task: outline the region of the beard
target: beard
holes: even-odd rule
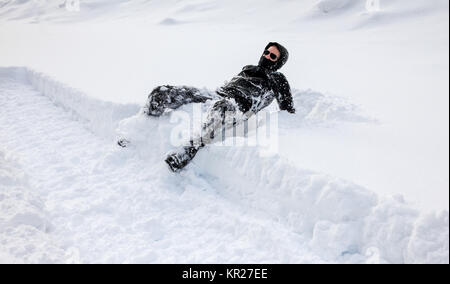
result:
[[[258,66],[259,66],[272,71],[275,70],[275,63],[277,62],[274,62],[268,59],[263,56],[262,55],[258,64]]]

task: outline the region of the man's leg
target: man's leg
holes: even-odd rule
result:
[[[208,100],[213,99],[213,95],[199,89],[191,87],[183,86],[172,86],[167,85],[156,87],[150,94],[146,105],[144,111],[147,115],[154,116],[159,116],[163,114],[166,109],[176,109],[186,104],[193,103],[203,103]]]
[[[221,132],[226,129],[232,128],[236,124],[242,120],[242,114],[234,101],[235,100],[223,99],[216,102],[212,107],[208,113],[206,120],[202,127],[202,131],[201,136],[193,139],[191,143],[199,148],[212,143],[216,137],[222,137]]]
[[[181,151],[174,152],[167,157],[166,162],[172,171],[177,172],[184,168],[195,156],[200,149],[213,142],[215,137],[223,130],[233,127],[236,124],[242,122],[244,116],[238,108],[235,102],[227,99],[222,99],[214,104],[208,114],[206,121],[202,127],[202,134],[198,137],[195,138],[190,141],[189,145],[183,147]]]
[[[159,86],[154,89],[148,97],[147,103],[144,108],[144,113],[150,116],[161,116],[166,109],[176,109],[186,104],[193,103],[203,103],[207,101],[218,97],[218,95],[214,93],[210,93],[205,90],[201,90],[193,87],[181,86],[172,86],[167,85],[163,86]],[[123,148],[127,147],[131,142],[123,138],[122,138],[118,140],[117,144]]]

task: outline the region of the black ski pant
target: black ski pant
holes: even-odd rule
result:
[[[219,94],[212,94],[206,91],[192,87],[182,86],[175,86],[164,85],[155,88],[150,94],[146,105],[144,111],[147,115],[154,116],[159,116],[163,114],[166,109],[176,109],[184,105],[192,103],[204,103],[209,100],[217,100],[209,110],[206,120],[202,126],[202,132],[198,137],[194,137],[190,142],[191,145],[198,149],[210,143],[214,140],[216,134],[248,119],[249,115],[242,112],[239,107],[233,99],[221,97]]]

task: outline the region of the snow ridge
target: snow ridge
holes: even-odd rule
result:
[[[39,73],[23,68],[0,68],[0,77],[14,79],[32,86],[58,106],[73,114],[73,118],[80,121],[96,134],[109,140],[109,144],[115,150],[99,151],[95,160],[92,174],[96,177],[115,177],[117,181],[109,185],[107,191],[101,190],[102,201],[116,202],[113,195],[124,194],[123,189],[127,184],[135,184],[125,194],[129,197],[116,209],[122,215],[134,208],[145,208],[149,201],[156,208],[164,210],[172,221],[187,218],[184,223],[195,238],[196,226],[194,220],[200,216],[208,216],[208,221],[222,226],[202,228],[203,232],[213,231],[228,238],[222,240],[228,243],[231,239],[246,236],[244,250],[253,255],[243,254],[240,259],[226,259],[230,255],[236,255],[236,251],[229,252],[211,261],[220,262],[275,262],[338,262],[361,263],[448,263],[449,223],[448,212],[424,214],[406,204],[400,196],[381,197],[358,185],[323,174],[296,168],[277,154],[267,155],[260,148],[247,146],[237,147],[214,146],[208,147],[200,152],[191,166],[179,176],[172,176],[163,165],[163,159],[167,151],[171,149],[169,139],[173,126],[168,115],[157,119],[144,116],[137,105],[122,105],[104,102],[90,98],[82,93],[67,87]],[[332,123],[369,121],[364,116],[352,114],[353,107],[343,107],[341,102],[310,92],[296,92],[296,100],[304,100],[296,122],[289,121],[288,117],[280,115],[280,125],[286,124],[291,128],[299,121],[316,123],[321,120]],[[149,220],[142,219],[149,209],[139,213],[133,209],[137,223],[132,226],[137,241],[144,241],[137,237],[141,231],[152,232],[153,241],[164,239],[179,240],[167,229],[171,223],[163,224],[153,217]],[[140,258],[131,258],[138,251],[122,246],[117,248],[123,255],[103,257],[99,248],[93,255],[106,262],[166,262],[155,249],[158,243],[150,242],[151,255],[145,255]],[[111,229],[120,241],[131,232],[121,233],[126,216],[122,216],[114,223],[117,212],[109,213],[111,205],[105,205],[108,210],[94,209],[86,212],[102,212],[106,234]],[[224,250],[224,244],[218,243],[217,247],[207,246],[203,252],[197,245],[183,248],[188,256],[192,249],[196,252],[195,262],[209,261],[206,255],[213,250]],[[150,201],[165,196],[161,187],[180,193],[180,202],[167,199],[163,202],[166,206]],[[122,150],[114,145],[113,135],[124,137],[132,141],[132,147]],[[280,226],[280,235],[269,234],[272,239],[267,240],[263,231],[268,230],[267,226]],[[262,223],[262,228],[242,232],[240,225]],[[91,243],[87,240],[79,242],[81,254],[86,254]],[[288,250],[284,249],[275,238],[282,238],[290,244]],[[183,203],[186,197],[197,205],[192,207]],[[215,210],[207,206],[211,202],[219,202]],[[92,185],[98,187],[104,184],[104,180],[100,179]],[[189,216],[195,206],[200,215]],[[243,223],[236,224],[238,216],[245,216]],[[127,182],[126,177],[134,171],[138,172]],[[192,112],[192,106],[185,106],[182,111]],[[228,207],[232,216],[223,217]],[[256,243],[265,244],[269,241],[270,245],[253,247]],[[150,191],[139,190],[143,186],[149,186]],[[168,247],[163,245],[160,250],[167,253]],[[175,262],[183,262],[182,258],[172,258]],[[98,219],[93,215],[81,219]],[[85,261],[94,261],[88,256],[84,256]],[[85,194],[98,195],[94,190]],[[67,232],[61,234],[66,237],[72,235]],[[319,116],[324,111],[329,115]],[[63,221],[56,225],[65,226]],[[75,236],[80,240],[86,237]],[[78,242],[69,242],[72,246]],[[85,230],[92,227],[85,225]]]
[[[51,233],[51,225],[44,207],[44,202],[30,185],[27,174],[23,170],[18,160],[11,154],[6,155],[4,150],[0,148],[0,242],[1,246],[0,253],[0,263],[55,263],[66,262],[68,258],[65,251],[57,241],[52,238]]]
[[[315,0],[293,1],[271,0],[242,0],[238,2],[224,5],[222,1],[214,0],[192,1],[160,0],[156,1],[140,0],[131,1],[123,0],[87,0],[77,1],[73,0],[49,1],[23,0],[5,0],[0,2],[0,21],[19,21],[33,23],[51,22],[56,23],[67,23],[81,21],[120,19],[127,18],[151,17],[154,24],[165,25],[181,25],[202,22],[224,23],[231,24],[230,17],[223,17],[231,13],[237,17],[243,22],[247,21],[262,24],[267,17],[276,17],[276,21],[282,28],[297,23],[306,24],[310,18],[321,20],[330,21],[332,26],[340,22],[335,20],[346,18],[344,27],[352,29],[370,25],[388,23],[415,16],[421,16],[441,10],[448,9],[448,0],[391,0],[387,1],[345,0]],[[275,4],[277,8],[277,14],[271,9]],[[261,8],[254,14],[256,4]]]
[[[83,121],[92,131],[98,134],[109,138],[113,137],[119,121],[134,114],[141,108],[137,105],[131,104],[119,104],[103,101],[89,97],[85,94],[78,90],[65,85],[43,74],[24,67],[0,68],[0,75],[18,79],[29,84],[38,91],[46,96],[50,99],[57,105],[72,113],[75,119]]]
[[[242,200],[249,206],[261,211],[292,229],[293,231],[310,238],[309,245],[325,259],[329,261],[340,260],[346,262],[386,262],[390,263],[439,262],[448,262],[448,212],[443,212],[438,215],[431,214],[423,216],[403,201],[401,197],[380,197],[364,188],[349,182],[323,174],[296,168],[277,155],[270,157],[262,157],[258,148],[244,147],[213,147],[199,154],[196,161],[197,175],[207,174],[220,186],[222,194],[232,200]],[[434,232],[426,236],[425,231]]]

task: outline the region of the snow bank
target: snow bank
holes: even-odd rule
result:
[[[24,21],[30,23],[50,22],[61,23],[95,20],[104,20],[130,18],[152,18],[152,22],[156,25],[174,25],[204,22],[233,24],[237,18],[241,23],[264,24],[267,18],[271,18],[283,29],[290,26],[292,22],[306,20],[313,18],[324,21],[330,21],[331,26],[336,25],[342,26],[343,22],[335,20],[339,18],[344,18],[344,27],[359,27],[369,24],[382,24],[414,16],[419,16],[438,11],[448,9],[448,1],[444,0],[316,0],[294,1],[268,0],[247,0],[222,2],[217,0],[191,1],[162,0],[154,1],[100,0],[72,0],[56,1],[10,0],[0,2],[0,20],[13,21]],[[275,5],[277,7],[276,11],[272,10]]]
[[[44,207],[44,203],[33,191],[29,184],[27,176],[22,170],[18,161],[9,155],[2,149],[0,149],[0,255],[0,263],[58,263],[65,262],[67,258],[66,252],[58,244],[48,233],[51,229]]]
[[[381,197],[355,184],[326,175],[297,168],[278,155],[269,156],[257,147],[229,147],[214,145],[201,150],[194,161],[182,175],[186,179],[194,181],[201,177],[214,187],[220,189],[220,194],[234,203],[241,203],[248,207],[261,212],[267,217],[287,225],[295,232],[309,239],[309,246],[322,257],[330,262],[405,263],[448,263],[448,212],[443,212],[436,216],[432,214],[425,217],[418,211],[406,204],[400,196],[388,197]],[[169,138],[176,122],[177,111],[169,115],[159,118],[152,118],[140,113],[121,122],[118,129],[119,136],[124,137],[132,142],[132,146],[126,150],[134,153],[149,163],[157,163],[163,160],[167,151],[171,150]],[[313,113],[318,104],[311,104],[311,109],[300,111],[299,119],[311,117],[305,113]],[[280,116],[280,125],[284,125],[286,116]],[[182,111],[189,112],[193,107],[185,106]],[[347,119],[354,116],[346,114],[341,117]],[[333,120],[339,115],[332,115]],[[424,231],[430,232],[426,237]],[[317,96],[312,95],[307,100]],[[335,110],[341,108],[333,106]]]
[[[183,183],[185,188],[201,185],[218,189],[218,195],[234,204],[240,204],[242,208],[252,209],[263,217],[283,225],[306,240],[305,246],[327,262],[374,263],[448,263],[449,223],[448,212],[425,215],[405,203],[401,197],[381,197],[358,185],[323,174],[297,168],[277,154],[268,155],[257,147],[230,147],[211,145],[202,150],[191,165],[173,183]],[[29,83],[61,107],[74,114],[74,118],[87,124],[94,132],[111,137],[117,125],[117,136],[131,140],[131,146],[123,150],[128,152],[126,156],[136,158],[146,164],[161,164],[167,152],[173,148],[169,142],[172,131],[178,122],[172,119],[182,111],[192,115],[192,105],[183,107],[180,112],[173,112],[160,118],[152,118],[143,114],[136,105],[126,106],[98,101],[56,82],[41,74],[22,68],[0,68],[0,76],[14,78]],[[331,98],[311,91],[296,92],[295,99],[299,108],[296,116],[279,115],[279,124],[293,127],[309,121],[313,124],[321,123],[358,122],[370,120],[354,112],[358,108],[336,98]],[[10,222],[23,222],[37,230],[45,230],[45,214],[38,208],[31,210],[21,209],[3,214],[8,217],[2,224]],[[167,176],[167,169],[157,166],[155,175]],[[122,155],[110,155],[119,167]],[[16,184],[4,177],[1,184]],[[22,218],[19,212],[32,212]],[[34,202],[32,198],[25,201],[26,205]],[[8,164],[3,157],[2,164]]]
[[[102,136],[110,138],[115,135],[115,130],[120,120],[133,115],[139,110],[140,106],[132,104],[117,104],[103,101],[89,97],[79,90],[69,87],[43,74],[24,67],[12,67],[8,68],[0,68],[0,75],[3,77],[9,77],[29,84],[38,91],[52,100],[57,105],[63,108],[73,114],[74,119],[84,122],[90,130]]]
[[[310,237],[310,244],[321,256],[331,261],[346,261],[353,262],[368,261],[372,251],[377,251],[377,262],[402,263],[408,262],[429,263],[448,263],[448,212],[443,212],[439,216],[431,215],[418,219],[420,212],[411,208],[399,198],[391,197],[382,198],[355,184],[322,174],[296,168],[278,156],[262,157],[257,148],[237,147],[212,147],[199,154],[196,161],[198,174],[205,173],[224,183],[223,194],[235,200],[246,200],[248,205],[267,213],[273,218],[287,224],[296,232]]]
[[[434,0],[430,1],[418,0],[392,0],[388,1],[380,0],[318,0],[312,7],[307,17],[312,17],[323,20],[341,17],[347,27],[358,28],[371,25],[372,26],[380,25],[416,16],[423,16],[429,14],[448,10],[448,1],[442,0]]]
[[[29,84],[38,91],[49,98],[57,105],[63,108],[73,114],[74,119],[83,121],[93,132],[108,138],[116,137],[116,130],[120,121],[126,118],[132,117],[140,111],[141,106],[134,104],[121,104],[102,101],[88,96],[81,91],[68,86],[48,76],[25,67],[2,67],[0,70],[0,77],[15,79]],[[355,105],[340,97],[325,95],[321,93],[310,90],[293,90],[294,101],[297,112],[295,116],[283,116],[284,122],[279,124],[282,129],[297,128],[302,125],[330,125],[334,123],[345,122],[375,122],[376,120],[363,114],[359,106]],[[271,107],[273,110],[277,108],[274,103]],[[186,111],[193,110],[187,107]]]
[[[294,102],[296,110],[296,115],[294,116],[281,113],[283,122],[278,124],[281,129],[290,129],[308,125],[311,126],[331,126],[337,123],[347,122],[354,123],[377,123],[376,119],[371,117],[364,113],[361,107],[350,102],[346,99],[338,96],[327,95],[311,90],[293,90]]]

